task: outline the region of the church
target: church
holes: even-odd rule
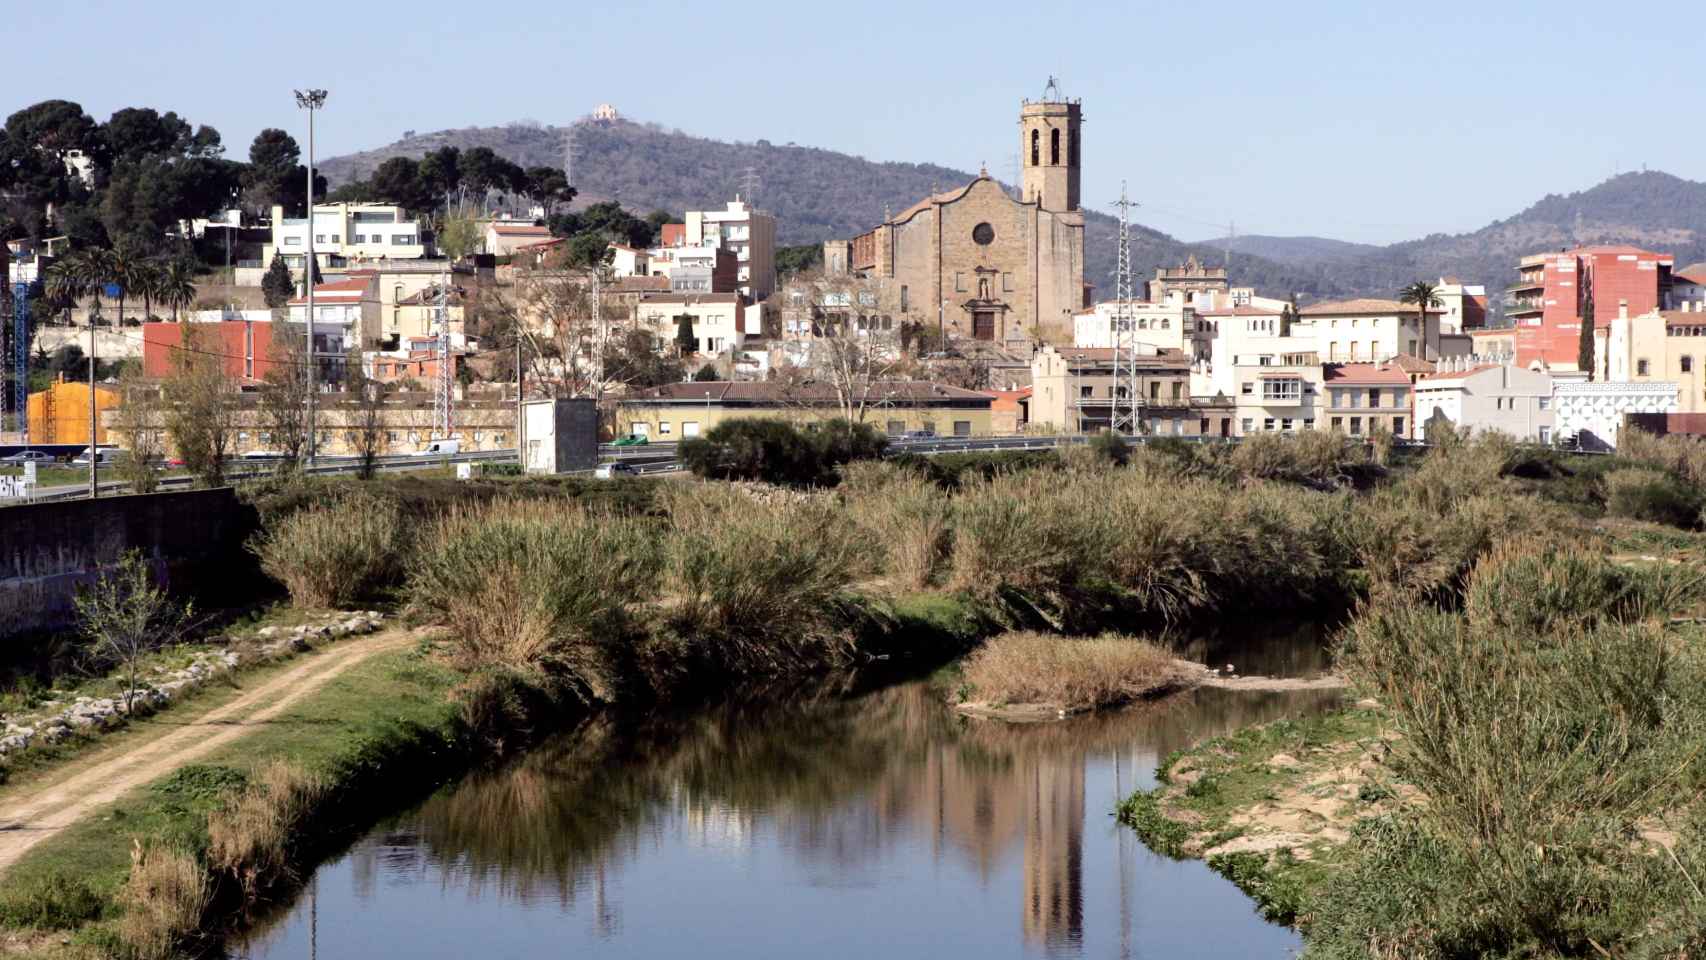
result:
[[[824,264],[828,274],[848,273],[885,282],[903,318],[949,335],[1005,343],[1010,341],[1071,342],[1074,314],[1086,308],[1092,298],[1084,277],[1084,218],[1080,206],[1082,112],[1080,102],[1063,98],[1052,77],[1041,101],[1022,101],[1020,112],[1021,197],[1016,199],[984,170],[966,186],[927,197],[858,237],[825,243]]]

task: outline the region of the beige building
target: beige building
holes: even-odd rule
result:
[[[496,256],[511,256],[523,248],[546,242],[552,239],[549,228],[530,224],[492,223],[487,226],[483,242],[484,252]]]
[[[330,203],[315,205],[312,230],[316,258],[322,270],[388,260],[420,260],[428,255],[417,225],[399,205],[378,203]],[[270,265],[275,254],[282,255],[288,267],[299,276],[305,263],[310,230],[308,218],[286,218],[282,205],[272,207],[272,237],[262,248],[261,273]]]
[[[421,450],[431,439],[439,439],[433,428],[435,413],[432,393],[396,393],[386,396],[380,418],[383,455],[409,454]],[[462,441],[463,451],[508,449],[514,447],[515,406],[513,400],[458,399],[454,405],[452,437]],[[319,398],[316,416],[317,449],[321,456],[344,456],[356,454],[354,441],[359,412],[347,393],[325,393]],[[277,452],[272,436],[266,431],[256,393],[241,393],[235,419],[229,457],[258,452]],[[103,412],[103,427],[112,428],[114,411]],[[176,456],[167,432],[165,456]]]
[[[1126,329],[1122,332],[1118,301],[1104,301],[1074,316],[1074,345],[1081,348],[1112,348],[1116,346],[1144,345],[1164,350],[1178,350],[1193,359],[1208,355],[1211,328],[1199,325],[1195,308],[1175,300],[1161,303],[1135,301],[1129,304],[1129,316],[1125,318]]]
[[[1631,382],[1674,382],[1677,386],[1677,413],[1706,413],[1706,304],[1696,304],[1684,301],[1681,310],[1653,311],[1637,316],[1628,316],[1626,309],[1611,321],[1600,374],[1601,380]]]
[[[1434,360],[1440,356],[1440,308],[1429,308],[1423,317],[1415,306],[1388,300],[1367,298],[1318,304],[1302,308],[1292,331],[1295,336],[1313,336],[1318,352],[1326,362],[1353,363],[1384,363],[1401,354]]]
[[[1117,378],[1113,349],[1043,346],[1033,357],[1028,415],[1031,426],[1067,433],[1092,432],[1111,428],[1117,400],[1123,409],[1132,385]],[[1140,432],[1158,436],[1231,436],[1232,409],[1230,403],[1194,400],[1189,391],[1191,363],[1180,350],[1140,350],[1135,360],[1137,401],[1136,412]]]
[[[1414,422],[1412,407],[1412,385],[1409,373],[1396,364],[1326,364],[1323,371],[1324,403],[1317,419],[1318,427],[1355,436],[1362,436],[1373,432],[1377,427],[1384,428],[1399,438],[1407,437]]]
[[[1228,305],[1230,290],[1228,272],[1226,266],[1212,267],[1201,264],[1193,254],[1186,262],[1176,267],[1158,267],[1154,277],[1147,282],[1147,301],[1156,302],[1177,301],[1207,309]]]
[[[950,334],[1000,342],[1029,339],[1055,343],[1069,343],[1074,334],[1074,316],[1090,303],[1084,279],[1084,218],[1079,206],[1082,116],[1079,102],[1053,96],[1020,105],[1021,199],[1014,199],[984,171],[966,186],[928,197],[852,240],[825,244],[825,269],[834,274],[839,263],[858,275],[891,280],[898,288],[897,321],[918,323]]]
[[[673,440],[697,436],[728,420],[757,417],[785,419],[805,426],[845,416],[833,386],[821,382],[799,386],[774,381],[752,382],[674,383],[634,393],[618,401],[616,416],[617,435],[642,435],[654,440]],[[994,399],[987,394],[923,381],[881,381],[870,385],[863,421],[893,436],[916,430],[929,430],[941,436],[983,436],[992,434],[991,407]]]
[[[762,307],[749,305],[741,295],[734,293],[716,293],[696,294],[663,293],[643,296],[636,305],[634,314],[639,326],[651,333],[661,349],[672,350],[679,339],[683,318],[689,322],[694,345],[692,351],[684,355],[684,359],[701,362],[712,360],[727,352],[740,349],[749,335],[755,336],[762,333]]]

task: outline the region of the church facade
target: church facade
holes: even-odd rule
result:
[[[947,334],[999,342],[1028,339],[1042,342],[1071,343],[1075,315],[1090,303],[1090,290],[1084,280],[1084,217],[1079,205],[1082,113],[1079,101],[1061,98],[1052,82],[1043,100],[1022,102],[1020,114],[1021,198],[1016,199],[984,171],[966,186],[928,197],[856,238],[825,243],[825,271],[885,280],[904,319]]]

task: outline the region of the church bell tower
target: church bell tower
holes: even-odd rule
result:
[[[1078,210],[1080,205],[1081,135],[1082,115],[1080,101],[1067,99],[1061,94],[1055,78],[1050,77],[1041,101],[1022,101],[1020,121],[1022,180],[1022,199],[1027,202],[1038,202],[1042,209],[1057,212]]]

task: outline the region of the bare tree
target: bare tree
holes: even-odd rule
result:
[[[375,475],[377,459],[388,451],[390,444],[384,420],[385,399],[389,391],[386,383],[367,377],[358,355],[351,357],[346,381],[350,403],[343,413],[345,441],[358,459],[358,472],[361,479],[370,479]]]
[[[882,282],[849,275],[817,275],[796,281],[808,304],[811,323],[810,353],[804,374],[832,390],[839,415],[851,423],[863,423],[870,410],[887,402],[881,383],[895,378],[905,368],[906,354],[901,348],[899,326],[888,309]]]
[[[271,448],[283,456],[279,468],[281,472],[292,472],[299,464],[307,439],[307,415],[308,383],[306,353],[301,337],[291,332],[288,324],[275,323],[270,364],[258,393],[259,428],[268,435]]]
[[[188,604],[181,606],[171,599],[165,589],[155,585],[150,565],[140,552],[132,550],[124,555],[115,569],[104,574],[91,586],[80,590],[74,600],[90,660],[100,669],[119,668],[127,678],[122,696],[126,716],[133,715],[142,662],[147,654],[181,637],[188,627],[193,611]]]
[[[135,375],[127,375],[120,383],[122,401],[111,413],[111,427],[129,453],[120,461],[119,472],[130,485],[133,493],[144,494],[153,492],[158,486],[157,462],[163,457],[166,437],[162,408],[157,390],[152,385],[141,383]]]
[[[508,296],[495,294],[483,304],[483,327],[515,330],[524,342],[524,362],[530,386],[552,397],[601,397],[622,384],[618,371],[609,369],[604,361],[612,344],[622,340],[620,308],[603,303],[600,317],[593,317],[593,277],[589,271],[538,271],[519,281]]]
[[[198,324],[185,324],[182,330],[182,339],[172,358],[172,372],[162,385],[165,407],[165,428],[185,465],[209,487],[223,484],[225,465],[236,430],[237,400],[232,383],[225,371],[217,342],[203,336]]]

